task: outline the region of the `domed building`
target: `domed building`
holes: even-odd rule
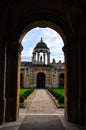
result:
[[[34,87],[38,88],[55,87],[64,87],[64,63],[60,63],[62,62],[60,60],[57,64],[55,61],[55,60],[54,58],[51,64],[50,61],[50,50],[47,46],[47,44],[43,42],[42,37],[40,41],[40,42],[36,44],[35,48],[33,49],[32,56],[32,60],[30,63],[29,61],[27,62],[25,61],[21,62],[21,76],[20,76],[21,78],[20,83],[21,87]]]
[[[49,65],[50,63],[50,51],[46,44],[46,43],[43,42],[42,37],[41,40],[36,46],[33,50],[32,63],[34,64],[38,64],[45,65],[45,64]],[[47,58],[47,62],[46,64],[46,60]]]

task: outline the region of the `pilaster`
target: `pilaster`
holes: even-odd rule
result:
[[[86,40],[86,35],[85,37],[86,33],[86,27],[84,23],[83,22],[83,26],[81,32],[82,35],[83,33],[83,37],[81,34],[79,46],[79,56],[80,54],[79,59],[79,104],[78,102],[79,106],[78,104],[79,108],[79,123],[82,125],[86,124],[86,44],[85,46]]]
[[[48,51],[47,56],[47,64],[50,64],[50,53]]]
[[[4,42],[0,42],[0,124],[2,124],[5,120],[5,106],[6,108],[5,101],[6,103],[5,94],[5,81],[6,77],[5,79],[6,75],[6,52],[5,43]]]
[[[38,51],[37,57],[37,61],[39,64],[39,59],[40,53]]]
[[[8,43],[7,46],[7,58],[6,62],[7,60],[6,73],[6,117],[5,115],[6,122],[13,121],[17,119],[19,104],[19,95],[20,79],[20,62],[21,56],[20,58],[20,53],[22,50],[21,44],[19,44],[15,42],[13,43]]]
[[[73,122],[78,123],[78,92],[79,94],[78,90],[79,88],[78,81],[79,83],[78,78],[79,78],[78,75],[78,51],[77,44],[75,41],[74,43],[68,44],[65,45],[63,49],[65,56],[65,77],[64,81],[65,91],[65,108],[66,106],[65,111],[66,117],[69,121]]]
[[[44,65],[45,63],[45,51],[43,54],[44,60]]]

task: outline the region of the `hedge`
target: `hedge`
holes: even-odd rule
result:
[[[52,95],[57,99],[59,104],[64,104],[64,89],[57,88],[53,89],[55,88],[47,88]]]
[[[23,103],[24,101],[27,97],[28,96],[33,92],[35,88],[23,88],[21,89],[20,90],[20,103]]]

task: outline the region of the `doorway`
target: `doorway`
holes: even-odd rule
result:
[[[37,74],[37,87],[38,89],[45,88],[45,74],[41,72]]]
[[[64,88],[64,73],[61,73],[59,76],[59,86],[60,88]]]

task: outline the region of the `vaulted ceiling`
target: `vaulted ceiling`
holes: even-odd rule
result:
[[[75,24],[74,19],[79,21],[80,19],[81,18],[76,16],[79,14],[79,17],[82,12],[83,16],[85,16],[86,12],[86,5],[85,0],[50,0],[41,0],[43,1],[37,0],[30,0],[32,1],[26,0],[1,0],[0,3],[0,37],[4,37],[8,39],[14,39],[18,40],[20,36],[20,39],[22,39],[23,35],[25,35],[26,32],[33,28],[37,26],[42,27],[46,27],[48,26],[58,31],[65,41],[65,38],[63,32],[66,34],[70,29],[70,32],[75,31],[72,27],[72,24],[76,27],[74,27],[77,31],[78,26],[74,25]],[[58,24],[58,27],[55,26],[55,22],[57,26]]]

